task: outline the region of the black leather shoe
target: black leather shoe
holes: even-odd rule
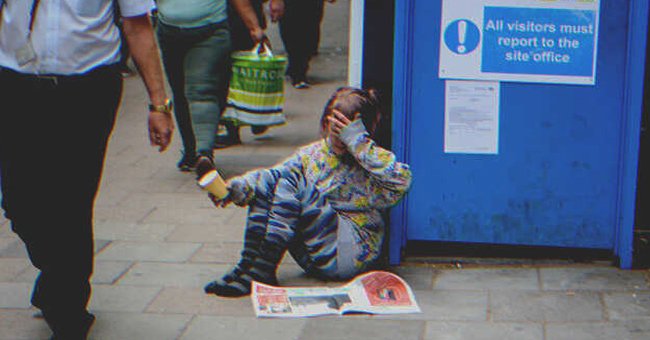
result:
[[[226,284],[222,284],[216,281],[212,281],[205,286],[204,290],[206,294],[214,294],[218,296],[225,297],[241,297],[250,295],[250,291],[243,291],[239,289],[229,286]]]

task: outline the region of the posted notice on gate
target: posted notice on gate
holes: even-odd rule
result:
[[[444,137],[444,153],[481,154],[498,154],[499,117],[500,95],[500,82],[490,81],[445,80],[445,114]]]
[[[595,80],[598,34],[599,0],[443,0],[441,28],[439,77],[445,79],[464,79],[590,85],[595,85]]]

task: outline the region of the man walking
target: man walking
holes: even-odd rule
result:
[[[117,64],[120,58],[120,35],[113,18],[113,0],[0,0],[0,170],[2,190],[2,206],[14,232],[24,241],[31,261],[40,271],[33,288],[31,303],[41,310],[56,339],[85,339],[95,317],[86,310],[91,290],[89,281],[93,268],[93,205],[101,176],[107,143],[112,130],[121,95],[122,81]],[[162,71],[148,13],[153,4],[150,0],[118,0],[123,21],[123,29],[134,60],[144,80],[150,99],[148,123],[150,143],[163,152],[169,144],[173,127],[170,101],[166,99]]]

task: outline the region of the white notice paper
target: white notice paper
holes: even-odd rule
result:
[[[445,120],[444,153],[490,154],[498,154],[499,105],[500,91],[500,83],[489,81],[477,81],[447,80],[445,92]]]

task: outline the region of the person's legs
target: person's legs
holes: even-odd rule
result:
[[[324,0],[318,0],[317,6],[316,8],[318,27],[317,25],[316,31],[314,36],[314,40],[312,46],[312,51],[311,56],[315,56],[318,55],[318,51],[320,42],[321,32],[321,26],[324,16]]]
[[[275,185],[268,185],[257,188],[254,201],[249,205],[249,208],[244,237],[244,245],[241,255],[240,261],[226,274],[221,279],[208,283],[204,288],[206,293],[212,293],[222,296],[241,296],[250,293],[250,286],[253,279],[271,284],[277,284],[277,279],[275,276],[275,271],[277,264],[267,268],[267,275],[253,277],[251,270],[254,264],[261,256],[260,249],[266,235],[269,216],[276,189]],[[270,178],[261,178],[260,183],[275,183],[274,179]]]
[[[192,44],[184,58],[185,82],[185,95],[188,101],[192,124],[196,139],[197,153],[212,158],[214,145],[220,117],[225,106],[230,70],[230,55],[231,47],[229,31],[226,26],[201,32],[197,30],[197,34],[205,35],[202,39]]]
[[[279,180],[274,188],[268,188],[262,192],[256,192],[256,199],[249,212],[246,230],[244,249],[241,260],[237,266],[220,280],[211,283],[206,286],[206,292],[222,296],[241,296],[250,294],[252,280],[273,284],[277,283],[276,270],[286,251],[296,240],[295,236],[299,233],[304,246],[310,250],[310,262],[301,264],[307,271],[316,266],[323,267],[336,266],[336,232],[339,216],[313,186],[309,185],[301,175],[293,171]]]
[[[189,171],[193,169],[196,162],[196,144],[188,102],[185,96],[185,84],[184,61],[188,46],[186,39],[169,26],[159,23],[156,28],[162,59],[164,65],[165,71],[172,93],[174,105],[174,114],[183,145],[183,155],[177,166],[182,171]]]
[[[287,74],[291,79],[293,86],[299,88],[304,88],[309,86],[306,77],[315,42],[318,38],[319,16],[319,0],[287,0],[285,3],[285,13],[280,22],[280,33],[288,55],[288,61]],[[304,86],[300,86],[299,83],[304,83]]]
[[[285,0],[285,11],[279,23],[281,38],[286,51],[287,52],[288,62],[286,73],[292,80],[298,76],[298,70],[302,67],[298,66],[301,62],[300,53],[300,45],[303,43],[301,38],[303,28],[301,27],[300,16],[302,15],[300,12],[300,0]]]
[[[71,339],[84,339],[94,318],[86,309],[91,289],[89,281],[93,267],[92,209],[102,170],[107,141],[113,126],[121,92],[121,78],[116,68],[93,72],[82,79],[60,82],[25,80],[19,77],[9,78],[0,76],[8,98],[20,98],[8,105],[7,115],[1,115],[2,136],[0,142],[3,146],[0,158],[4,209],[13,229],[25,243],[31,261],[40,271],[32,295],[32,304],[41,309],[56,338]],[[40,152],[46,144],[53,152]]]
[[[315,31],[313,36],[313,40],[311,42],[311,48],[312,50],[310,55],[313,57],[318,54],[319,47],[321,34],[321,27],[324,16],[324,0],[317,0],[315,8],[315,15],[317,18],[315,28],[314,26]]]

